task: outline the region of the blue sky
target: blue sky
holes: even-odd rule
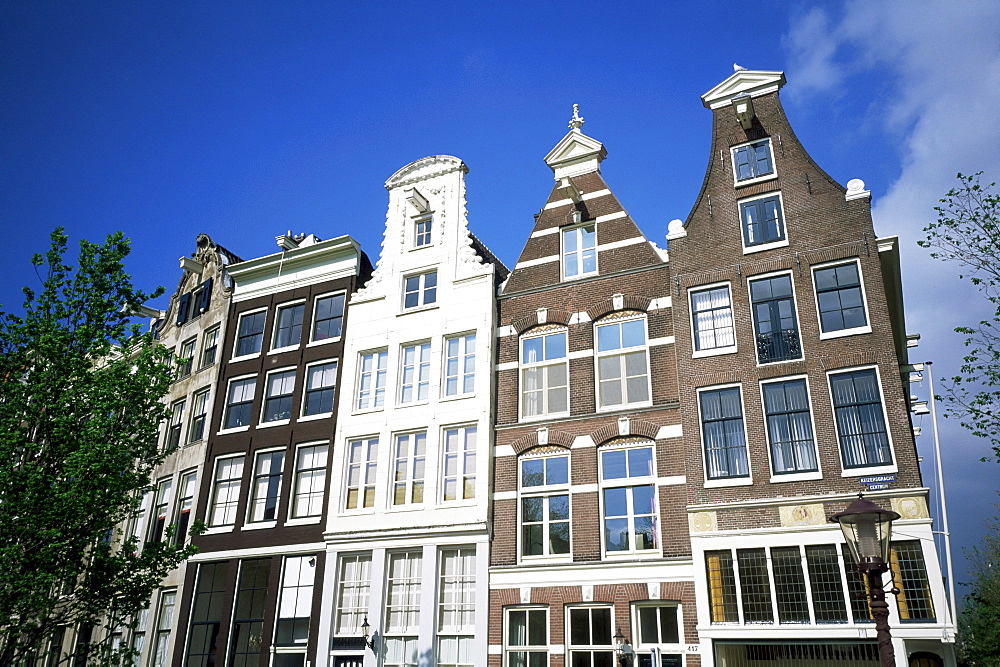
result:
[[[0,221],[7,249],[0,282],[0,309],[17,310],[21,286],[34,279],[27,258],[46,247],[50,229],[63,224],[73,238],[98,239],[118,229],[134,239],[129,268],[139,286],[173,289],[180,275],[176,258],[193,252],[196,235],[203,231],[245,259],[275,252],[274,237],[289,230],[327,238],[350,233],[376,260],[388,201],[382,183],[401,166],[429,154],[453,154],[467,163],[470,228],[511,267],[553,182],[543,157],[565,133],[572,103],[579,103],[586,133],[604,143],[609,154],[603,165],[604,178],[649,238],[662,246],[668,220],[687,217],[709,160],[710,116],[698,97],[731,74],[734,61],[750,69],[785,70],[788,81],[781,97],[797,135],[821,166],[840,182],[861,177],[872,192],[876,232],[901,237],[908,329],[924,336],[912,360],[933,360],[937,378],[956,373],[962,349],[953,327],[985,315],[985,307],[954,267],[936,263],[915,245],[938,199],[953,185],[955,173],[984,170],[991,181],[999,178],[1000,2],[871,2],[785,3],[763,1],[682,3],[515,2],[497,3],[109,2],[3,2],[0,6]],[[1000,479],[1000,466],[978,462],[989,448],[944,419],[942,433],[958,580],[965,578],[961,547],[976,542]],[[930,463],[930,422],[918,444]]]

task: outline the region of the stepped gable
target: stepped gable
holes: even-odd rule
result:
[[[562,268],[563,232],[590,225],[594,225],[597,245],[597,270],[593,276],[605,276],[646,266],[661,264],[663,260],[653,245],[648,241],[608,187],[601,175],[599,166],[606,154],[603,144],[579,131],[583,122],[574,109],[574,117],[570,124],[571,129],[544,159],[553,170],[556,181],[543,209],[536,215],[533,229],[503,290],[505,295],[568,283],[591,276],[565,276]]]

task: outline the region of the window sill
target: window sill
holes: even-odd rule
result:
[[[395,407],[400,408],[405,408],[421,406],[425,406],[429,404],[429,399],[423,399],[421,400],[417,400],[405,402],[398,402]]]
[[[793,359],[787,359],[779,361],[774,361],[758,362],[756,365],[757,368],[768,367],[776,366],[782,364],[789,364],[804,361],[804,353],[803,355]]]
[[[783,239],[784,240],[768,243],[759,244],[747,247],[745,246],[742,253],[745,255],[788,246],[789,242],[787,238]]]
[[[319,514],[315,516],[312,516],[289,519],[285,521],[284,526],[287,527],[291,526],[310,525],[319,524],[322,518]]]
[[[874,475],[897,473],[899,469],[895,463],[894,464],[846,469],[842,470],[841,477],[858,477]]]
[[[306,346],[308,348],[314,347],[331,343],[339,342],[341,340],[341,336],[337,336],[324,339],[310,341]]]
[[[651,407],[653,404],[651,400],[641,402],[617,404],[606,406],[600,406],[596,409],[598,413],[640,408]]]
[[[823,476],[821,471],[813,471],[811,472],[780,474],[772,474],[769,481],[772,483],[795,482],[799,481],[816,480],[822,479]]]
[[[268,428],[287,425],[291,422],[290,418],[288,419],[277,420],[262,422],[256,426],[259,429]]]
[[[438,309],[440,307],[436,301],[435,303],[411,307],[412,308],[404,308],[401,312],[397,314],[397,317],[406,315],[417,312],[424,312]]]
[[[250,428],[250,424],[242,426],[222,429],[217,432],[217,435],[225,435],[234,433],[247,432]]]
[[[251,354],[242,356],[234,357],[230,358],[230,363],[237,363],[250,360],[259,358],[262,355],[258,352]]]
[[[274,528],[277,524],[276,519],[271,521],[264,521],[244,524],[241,530],[243,531],[260,530]]]
[[[771,173],[756,177],[754,177],[742,180],[734,180],[734,188],[740,188],[746,186],[765,182],[777,179],[776,171]]]
[[[330,412],[318,413],[310,415],[306,415],[302,416],[297,419],[298,422],[305,422],[328,418],[333,417],[333,411],[328,411]]]
[[[572,562],[572,554],[559,554],[557,555],[521,556],[519,560],[520,564],[524,565],[535,564],[562,563]]]
[[[202,534],[208,536],[206,535],[221,534],[230,533],[235,530],[235,526],[233,525],[210,527]]]
[[[692,354],[692,358],[701,358],[731,354],[738,352],[737,346],[729,346],[721,348],[715,348],[707,350],[693,351]]]
[[[268,356],[291,352],[295,351],[300,347],[301,343],[297,343],[299,344],[291,345],[279,348],[273,348],[267,352]]]
[[[824,340],[856,335],[871,333],[872,329],[870,325],[866,326],[823,333],[822,331],[819,336],[820,340]]]
[[[519,423],[531,423],[553,419],[561,419],[570,416],[569,410],[556,413],[550,413],[526,416],[519,416]]]
[[[451,401],[458,400],[475,397],[475,392],[470,393],[445,396],[440,399],[442,402],[447,401]]]
[[[738,486],[749,486],[753,484],[752,477],[746,477],[706,480],[703,483],[704,488],[718,488]]]
[[[392,505],[385,511],[388,514],[399,512],[403,512],[416,511],[425,509],[424,503],[406,503],[408,504]]]
[[[561,282],[572,282],[578,280],[599,276],[599,271],[592,271],[594,272],[584,273],[572,276],[561,276]]]
[[[650,550],[630,551],[621,551],[609,552],[605,550],[603,559],[607,561],[620,560],[632,560],[644,558],[654,559],[655,558],[661,558],[662,554],[660,549],[648,549]]]
[[[353,416],[354,415],[368,414],[371,413],[382,412],[386,409],[384,405],[382,405],[375,407],[357,408],[352,411]]]

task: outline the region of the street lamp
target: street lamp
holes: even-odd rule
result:
[[[626,638],[623,634],[619,625],[617,629],[616,633],[613,637],[615,649],[615,653],[621,665],[628,665],[632,652],[632,647],[627,643]]]
[[[870,607],[875,624],[881,667],[894,667],[895,660],[888,623],[888,606],[882,584],[881,575],[888,570],[891,528],[892,521],[900,518],[899,513],[883,509],[859,494],[859,498],[848,506],[845,510],[830,517],[830,521],[839,523],[855,562],[866,579],[870,598]]]
[[[363,640],[366,646],[371,649],[373,653],[377,653],[375,646],[375,639],[370,637],[370,625],[366,615],[361,628],[363,635]]]

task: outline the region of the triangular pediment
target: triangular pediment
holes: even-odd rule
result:
[[[702,99],[704,106],[714,109],[729,104],[734,97],[745,94],[757,96],[777,91],[786,83],[783,71],[766,71],[742,70],[735,73],[703,95]]]
[[[570,130],[560,141],[544,158],[545,162],[556,172],[556,178],[590,172],[598,170],[598,165],[606,156],[607,152],[602,143],[585,135],[578,130]]]

